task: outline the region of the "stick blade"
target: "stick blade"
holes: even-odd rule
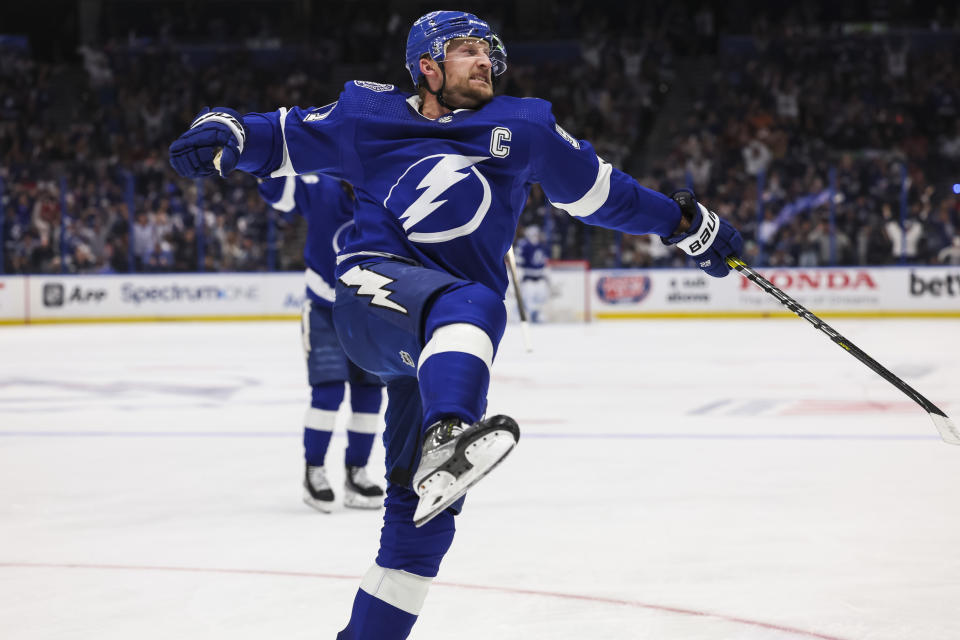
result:
[[[934,423],[944,442],[956,445],[960,445],[960,431],[949,417],[944,414],[940,414],[931,412],[930,415]]]
[[[529,353],[533,351],[533,345],[531,335],[531,331],[530,326],[528,321],[522,321],[521,324],[522,337],[526,351]]]

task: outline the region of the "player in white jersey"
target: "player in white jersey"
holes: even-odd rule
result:
[[[504,297],[508,279],[503,259],[512,242],[530,186],[538,182],[552,203],[587,223],[635,234],[656,234],[690,254],[707,273],[720,277],[730,272],[725,259],[739,251],[743,242],[736,230],[684,191],[667,196],[649,190],[598,157],[589,142],[575,139],[557,124],[547,101],[493,95],[493,78],[506,70],[506,49],[484,20],[460,11],[434,11],[415,21],[407,40],[406,63],[418,93],[410,96],[390,85],[361,81],[347,83],[337,102],[321,107],[242,115],[227,108],[206,109],[170,148],[171,163],[181,175],[195,177],[239,169],[263,177],[320,172],[351,182],[357,194],[356,222],[338,259],[334,322],[349,359],[386,382],[388,399],[384,437],[388,483],[379,553],[356,594],[350,620],[338,640],[401,640],[408,637],[442,559],[453,541],[456,515],[463,508],[465,492],[505,458],[519,439],[518,423],[506,416],[485,417],[491,366],[506,324]]]

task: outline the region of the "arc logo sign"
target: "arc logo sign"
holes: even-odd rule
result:
[[[68,289],[64,284],[56,282],[48,282],[43,285],[42,294],[42,300],[43,306],[48,308],[61,307],[71,304],[100,304],[107,296],[107,289],[95,288],[86,288],[79,286],[74,286]]]
[[[626,275],[622,276],[604,276],[598,279],[596,287],[597,294],[601,300],[609,303],[618,304],[636,303],[646,298],[650,292],[652,284],[650,277],[643,275]]]

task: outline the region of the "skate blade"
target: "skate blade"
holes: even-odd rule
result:
[[[344,507],[360,509],[376,510],[383,507],[383,496],[370,497],[348,493],[345,493],[343,502]]]
[[[436,492],[422,496],[414,516],[415,527],[421,527],[451,505],[501,463],[516,446],[517,441],[510,431],[494,431],[466,447],[464,454],[473,467],[451,482],[445,488],[455,487],[449,495],[444,491],[438,492],[443,495],[442,499],[437,499]],[[438,473],[451,475],[442,471]]]
[[[320,512],[328,514],[332,512],[333,502],[321,501],[315,499],[306,492],[303,494],[303,502],[308,506]]]

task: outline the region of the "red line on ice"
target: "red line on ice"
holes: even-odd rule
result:
[[[659,605],[630,600],[561,592],[436,581],[434,585],[438,586],[483,591],[491,591],[509,594],[525,595],[617,605],[651,610],[660,612],[702,617],[708,617],[729,622],[778,631],[821,640],[845,640],[836,636],[765,622],[704,611]],[[37,568],[148,571],[279,576],[359,581],[361,576],[351,575],[273,570],[157,566],[62,563],[0,562],[0,568]]]

